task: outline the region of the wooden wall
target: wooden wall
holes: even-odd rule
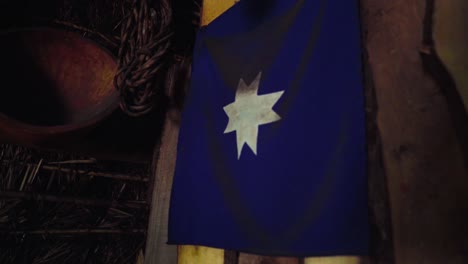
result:
[[[377,123],[382,141],[384,164],[388,181],[393,229],[396,263],[468,263],[468,247],[466,222],[468,224],[468,174],[464,147],[461,143],[467,134],[460,133],[458,124],[463,121],[454,116],[447,98],[447,90],[451,88],[449,83],[441,81],[440,75],[444,75],[442,66],[436,57],[429,39],[433,29],[429,27],[433,14],[431,7],[433,0],[362,0],[362,19],[366,34],[365,44],[368,54],[368,62],[371,67],[377,101]],[[457,1],[438,0],[438,3],[445,1],[453,4]]]

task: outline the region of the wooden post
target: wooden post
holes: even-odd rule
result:
[[[424,23],[427,18],[427,7],[431,0],[395,0],[389,1],[361,0],[364,26],[367,33],[366,46],[375,86],[378,107],[377,122],[382,140],[384,164],[388,181],[393,227],[396,263],[435,263],[468,263],[468,247],[466,222],[468,224],[468,191],[468,171],[464,162],[463,151],[444,92],[445,87],[431,75],[422,59],[431,53],[430,48],[423,45]]]
[[[156,170],[152,172],[154,179],[151,206],[151,211],[149,219],[147,241],[145,255],[145,264],[177,264],[177,247],[173,245],[166,245],[167,237],[169,209],[171,192],[176,160],[179,125],[178,120],[174,120],[174,116],[179,116],[177,109],[169,109],[166,119],[159,149],[155,154],[153,162],[155,165]]]

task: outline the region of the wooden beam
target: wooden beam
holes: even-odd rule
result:
[[[468,263],[468,245],[466,227],[468,220],[468,204],[460,201],[467,201],[468,171],[464,162],[463,153],[446,99],[443,93],[444,88],[426,70],[422,58],[427,49],[423,48],[423,34],[428,0],[399,0],[387,1],[361,0],[364,25],[367,32],[366,46],[373,75],[378,106],[377,121],[382,140],[384,163],[388,181],[393,227],[396,263]]]
[[[148,227],[148,232],[145,255],[145,264],[177,264],[177,246],[166,244],[168,235],[168,222],[170,199],[176,159],[179,124],[175,117],[180,116],[176,109],[169,109],[167,114],[159,150],[156,151],[153,163],[155,167],[155,171],[153,173],[154,181],[152,194],[151,209]]]

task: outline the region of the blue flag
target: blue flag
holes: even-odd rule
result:
[[[364,102],[361,67],[361,52],[357,1],[343,0],[242,0],[209,25],[199,30],[194,55],[192,78],[182,119],[169,219],[169,244],[199,245],[267,255],[300,256],[364,255],[368,253],[369,228],[368,223]]]

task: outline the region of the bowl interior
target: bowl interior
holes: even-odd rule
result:
[[[1,70],[0,75],[0,112],[12,119],[33,126],[62,126],[77,125],[91,121],[103,115],[116,107],[118,103],[118,95],[113,86],[113,78],[117,67],[114,58],[104,49],[76,33],[56,29],[43,28],[16,31],[0,34],[0,65]]]

